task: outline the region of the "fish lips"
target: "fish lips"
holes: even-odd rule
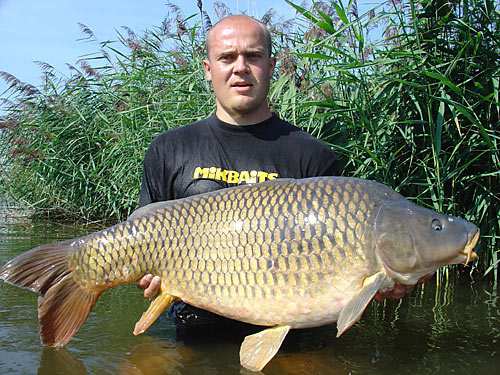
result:
[[[467,264],[476,260],[479,258],[477,254],[474,249],[478,241],[480,236],[480,232],[478,228],[475,228],[475,230],[468,233],[468,240],[463,249],[456,257],[451,260],[450,264],[462,264],[467,265]]]

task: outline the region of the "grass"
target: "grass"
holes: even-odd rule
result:
[[[323,125],[316,134],[328,141],[344,160],[344,174],[382,181],[418,203],[436,210],[464,217],[480,226],[482,237],[482,261],[487,273],[494,272],[497,280],[499,221],[498,211],[500,196],[499,182],[500,162],[498,123],[499,110],[498,91],[499,67],[498,63],[499,41],[498,33],[499,17],[493,2],[456,1],[451,4],[428,1],[391,2],[363,15],[357,15],[356,1],[346,6],[334,3],[330,10],[309,11],[290,3],[322,31],[322,36],[299,48],[299,56],[306,57],[315,70],[307,80],[320,99],[303,103],[318,108]],[[385,27],[384,40],[376,40],[371,34],[382,21]]]
[[[278,55],[277,73],[270,94],[273,110],[331,145],[341,157],[344,174],[384,182],[419,204],[467,218],[479,225],[482,235],[481,269],[498,280],[499,193],[499,65],[499,16],[493,1],[405,1],[393,0],[361,15],[356,3],[319,2],[307,9],[290,3],[302,16],[292,22],[277,22],[271,11],[264,16],[274,35],[274,48]],[[204,56],[204,33],[209,26],[206,13],[185,18],[176,6],[170,6],[168,15],[162,25],[151,29],[140,37],[126,27],[115,42],[96,43],[97,53],[72,67],[72,76],[66,79],[58,78],[49,63],[39,63],[45,77],[42,87],[33,87],[4,72],[0,74],[11,86],[9,100],[4,100],[3,108],[7,114],[1,123],[0,146],[4,155],[1,192],[27,204],[42,214],[67,220],[121,220],[136,207],[143,154],[153,137],[160,132],[208,116],[214,109],[213,95],[203,77],[201,62]],[[82,24],[82,33],[90,39],[94,38],[92,31]],[[225,14],[220,4],[216,13]]]

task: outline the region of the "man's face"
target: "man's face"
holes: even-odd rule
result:
[[[266,45],[264,32],[258,24],[250,20],[237,18],[225,21],[214,28],[209,35],[209,59],[204,61],[204,66],[206,78],[211,81],[216,95],[218,111],[222,110],[231,116],[242,116],[257,112],[267,107],[266,99],[275,63],[274,59],[270,57]]]

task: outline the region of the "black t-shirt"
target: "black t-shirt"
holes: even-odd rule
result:
[[[153,202],[176,199],[241,184],[261,182],[278,178],[303,178],[317,176],[336,175],[336,155],[323,143],[310,135],[273,114],[271,118],[257,124],[243,126],[233,125],[220,121],[215,115],[187,126],[168,131],[155,138],[146,153],[144,161],[144,171],[142,180],[139,205],[143,206]]]

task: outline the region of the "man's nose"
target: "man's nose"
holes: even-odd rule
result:
[[[243,55],[238,55],[237,59],[235,60],[234,69],[235,72],[248,72],[249,70],[249,68],[247,58]]]

